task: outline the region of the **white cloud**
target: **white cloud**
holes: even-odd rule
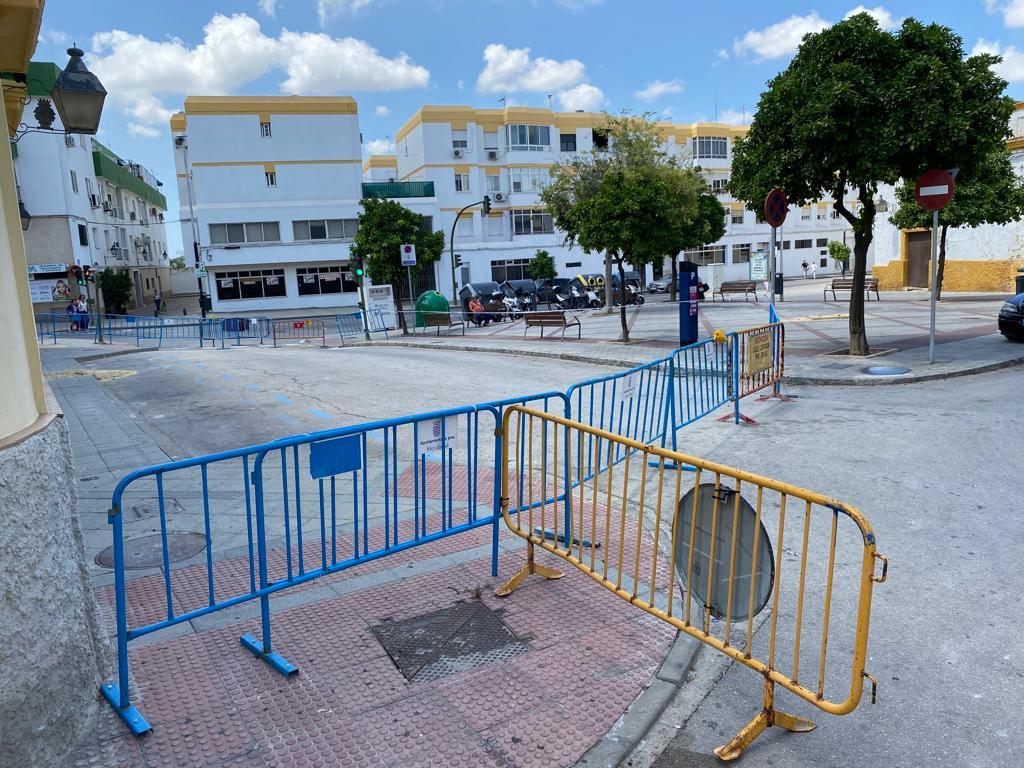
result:
[[[573,59],[561,61],[539,57],[531,60],[529,48],[511,49],[502,44],[493,43],[486,46],[484,53],[485,66],[477,79],[477,87],[480,92],[487,93],[510,91],[532,91],[551,92],[569,88],[584,80],[585,68],[581,61]]]
[[[94,35],[88,67],[98,75],[110,94],[109,99],[140,124],[166,122],[172,112],[161,99],[193,94],[209,95],[228,94],[274,70],[286,73],[280,89],[286,93],[333,93],[357,90],[387,90],[426,86],[430,72],[411,63],[405,55],[387,58],[363,41],[352,38],[334,39],[324,34],[283,31],[277,39],[263,34],[258,21],[243,13],[228,17],[217,13],[204,28],[203,40],[193,47],[176,38],[159,41],[117,29]]]
[[[375,114],[378,116],[386,116],[390,115],[391,111],[389,107],[385,105],[380,105],[375,108]]]
[[[392,143],[387,139],[375,139],[364,143],[363,148],[367,155],[392,154]]]
[[[257,0],[257,4],[261,13],[269,17],[274,17],[276,10],[276,0]]]
[[[581,110],[586,111],[597,111],[603,106],[605,99],[603,92],[597,87],[586,83],[581,83],[570,89],[559,92],[557,96],[562,110],[567,111]]]
[[[458,80],[456,85],[457,85],[458,90],[460,91],[464,90],[465,85],[465,81],[460,79],[461,80]]]
[[[729,59],[730,57],[729,53],[726,49],[722,48],[717,50],[716,54],[719,60],[725,61]]]
[[[885,8],[881,6],[877,6],[873,8],[869,8],[863,5],[860,5],[850,11],[843,17],[846,19],[860,13],[866,13],[873,17],[882,29],[889,30],[893,30],[900,26],[900,22],[894,18],[892,14]]]
[[[980,39],[972,50],[970,54],[988,53],[1001,56],[1004,61],[993,66],[993,70],[1002,77],[1011,83],[1024,82],[1024,50],[1019,50],[1012,45],[1003,48],[999,42]]]
[[[38,41],[43,42],[57,44],[66,44],[70,39],[70,35],[62,30],[42,29],[38,36]]]
[[[987,0],[986,3],[988,13],[1000,13],[1003,17],[1004,24],[1008,27],[1024,27],[1024,0],[1008,0],[1007,2],[1001,3],[994,0]]]
[[[649,102],[653,102],[665,95],[680,93],[683,89],[683,85],[681,81],[677,80],[666,81],[656,80],[647,85],[644,89],[635,92],[634,96],[642,101]]]
[[[760,30],[750,30],[740,39],[735,40],[733,44],[733,54],[740,57],[752,54],[758,62],[778,58],[795,52],[803,38],[807,34],[821,31],[830,25],[815,10],[804,16],[794,16]]]
[[[725,109],[718,112],[718,121],[730,125],[749,125],[751,117],[750,113],[743,111],[738,111],[734,109]]]
[[[127,125],[127,130],[130,135],[138,137],[153,138],[161,135],[161,131],[153,127],[133,122],[132,122]]]
[[[333,18],[343,13],[353,13],[363,9],[371,5],[374,0],[318,0],[317,5],[318,16],[321,27],[324,27]]]
[[[555,0],[555,4],[573,11],[579,12],[589,7],[599,5],[604,1],[602,0]]]

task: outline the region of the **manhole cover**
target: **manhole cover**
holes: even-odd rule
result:
[[[862,369],[862,373],[875,376],[896,376],[908,373],[911,369],[901,366],[869,366]]]
[[[151,534],[124,541],[124,561],[126,569],[142,569],[163,566],[162,538],[160,534]],[[170,532],[166,535],[169,561],[173,563],[191,558],[205,549],[205,537],[201,534],[190,532]],[[113,568],[113,546],[104,549],[96,556],[95,561],[98,565],[108,568]]]
[[[528,651],[530,647],[501,621],[500,617],[481,602],[463,602],[444,609],[405,620],[380,624],[371,629],[403,675],[412,682],[427,682],[439,679],[459,671],[510,658]]]

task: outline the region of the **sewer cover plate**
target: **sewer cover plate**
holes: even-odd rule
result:
[[[439,679],[459,671],[510,658],[528,651],[530,647],[505,625],[498,615],[481,602],[462,602],[447,608],[402,621],[386,622],[370,628],[405,677],[412,682],[427,682]]]
[[[162,538],[160,534],[151,534],[126,540],[124,544],[124,560],[126,570],[141,569],[163,566]],[[170,532],[166,535],[169,562],[173,563],[191,558],[205,549],[205,537],[201,534],[190,532]],[[113,568],[113,546],[104,549],[96,556],[95,561],[98,565],[108,568]]]
[[[862,369],[862,373],[875,376],[896,376],[908,373],[911,369],[901,366],[889,366],[880,365],[876,366],[869,366]]]

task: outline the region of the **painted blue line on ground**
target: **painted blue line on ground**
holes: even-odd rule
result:
[[[278,419],[289,425],[296,425],[300,423],[298,420],[284,414],[277,414]]]
[[[333,415],[324,411],[312,407],[308,408],[308,412],[322,419],[329,420],[333,419],[335,417]]]
[[[294,402],[289,398],[281,394],[275,396],[276,400],[286,405],[290,405]]]
[[[225,381],[232,381],[234,378],[231,374],[222,373],[221,378]]]
[[[255,384],[249,383],[250,384],[246,384],[246,389],[250,390],[251,391],[259,391],[259,386]]]

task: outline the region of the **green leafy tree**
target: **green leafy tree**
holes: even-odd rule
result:
[[[417,265],[411,268],[414,282],[420,269],[431,265],[439,259],[444,249],[444,232],[429,232],[424,229],[424,217],[395,201],[372,197],[361,200],[363,210],[359,216],[359,225],[351,249],[352,258],[363,262],[367,273],[374,283],[380,285],[391,285],[399,320],[404,333],[408,333],[400,292],[400,284],[406,277],[406,268],[401,265],[400,245],[411,243],[416,246]]]
[[[1024,181],[1015,172],[1012,166],[1008,149],[1004,144],[992,152],[976,168],[961,171],[957,176],[954,196],[948,205],[939,211],[940,232],[936,281],[936,299],[940,298],[945,267],[947,232],[950,228],[974,228],[986,224],[1005,224],[1024,217]],[[932,227],[932,213],[919,207],[914,196],[915,183],[906,181],[897,188],[897,209],[891,220],[894,225],[902,229]]]
[[[678,278],[678,254],[686,250],[696,249],[719,240],[725,235],[726,230],[725,221],[726,211],[717,198],[697,171],[687,169],[680,173],[692,175],[698,183],[691,206],[689,193],[677,194],[676,203],[678,207],[675,222],[677,229],[676,249],[673,255],[671,271],[672,281],[670,292],[672,301],[676,300],[676,290]]]
[[[102,293],[105,311],[112,314],[126,315],[131,299],[133,285],[130,272],[126,269],[107,268],[98,272],[96,280],[99,289]]]
[[[546,250],[537,250],[536,254],[529,264],[527,270],[530,277],[535,280],[549,280],[557,277],[557,270],[554,260]]]
[[[965,56],[961,38],[948,28],[907,19],[894,34],[880,28],[871,16],[861,12],[819,33],[807,35],[787,69],[771,80],[763,93],[746,138],[736,141],[729,189],[753,210],[759,210],[770,188],[783,187],[791,204],[800,205],[831,198],[835,210],[852,226],[854,267],[849,316],[850,354],[864,355],[870,352],[864,324],[864,290],[867,254],[872,238],[878,183],[896,184],[900,179],[916,179],[923,171],[933,167],[970,169],[1005,141],[1014,101],[1003,95],[1007,83],[990,69],[1000,59],[987,54]],[[858,201],[855,212],[845,204],[851,193]]]
[[[181,253],[169,260],[168,264],[170,271],[180,273],[185,272],[187,268],[184,257]]]
[[[840,264],[841,270],[844,277],[846,272],[851,255],[851,249],[847,244],[842,242],[833,240],[828,242],[828,252],[830,257],[835,261]]]

